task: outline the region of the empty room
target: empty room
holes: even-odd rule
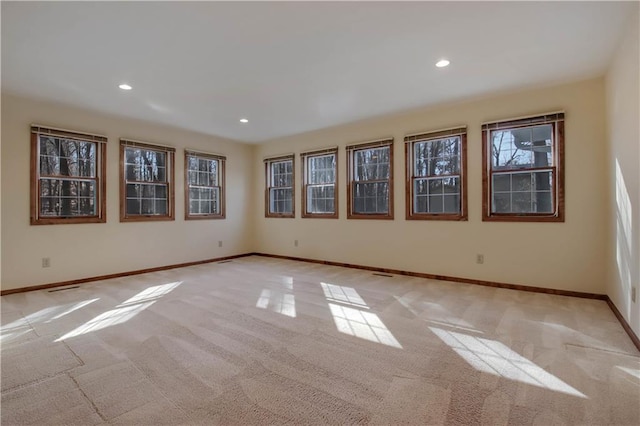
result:
[[[640,416],[640,2],[1,2],[0,291],[1,424],[6,425],[279,425],[283,424],[462,425],[639,425]]]

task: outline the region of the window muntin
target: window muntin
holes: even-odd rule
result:
[[[338,218],[337,205],[337,149],[336,149],[301,154],[303,167],[303,173],[304,185],[302,193],[303,212],[301,217],[307,217]]]
[[[294,217],[294,177],[293,173],[294,171],[293,156],[288,156],[275,159],[271,159],[265,160],[267,179],[267,190],[265,212],[265,217]]]
[[[106,222],[104,166],[107,137],[77,133],[38,126],[32,126],[32,182],[31,224],[90,223]]]
[[[348,218],[370,218],[393,219],[393,181],[392,160],[393,156],[392,147],[393,140],[387,140],[369,144],[356,145],[347,147],[349,159],[348,166],[349,181],[348,185],[349,195]]]
[[[563,181],[562,158],[564,139],[564,115],[559,113],[534,118],[484,125],[483,132],[484,151],[488,159],[485,168],[485,205],[483,209],[483,220],[516,220],[563,221]]]
[[[406,219],[466,220],[465,166],[466,162],[466,128],[459,128],[405,137],[407,157],[407,187],[408,191],[406,215]]]
[[[173,174],[174,154],[175,150],[171,148],[129,141],[121,140],[122,171],[121,175],[123,188],[121,196],[121,221],[146,220],[173,220],[174,214],[174,207],[173,203],[174,193]]]
[[[185,192],[186,196],[185,211],[185,219],[206,219],[225,218],[224,199],[224,169],[226,158],[222,156],[189,151],[185,151]]]

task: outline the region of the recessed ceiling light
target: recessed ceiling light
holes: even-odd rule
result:
[[[127,84],[120,84],[118,87],[123,90],[132,90],[132,86],[131,86]]]
[[[249,121],[249,120],[245,118],[241,118],[239,121],[242,123],[248,123]]]
[[[440,59],[435,65],[440,68],[448,66],[450,63],[450,61],[446,59]]]

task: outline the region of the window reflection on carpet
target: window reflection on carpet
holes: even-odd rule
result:
[[[181,281],[162,285],[154,286],[148,288],[140,292],[116,307],[116,309],[105,312],[55,340],[57,342],[77,336],[106,328],[112,326],[124,323],[152,305],[159,299],[173,290],[183,282]]]
[[[433,327],[428,328],[450,347],[468,363],[477,370],[527,384],[583,398],[588,398],[582,393],[514,351],[502,343],[497,341],[445,330]]]

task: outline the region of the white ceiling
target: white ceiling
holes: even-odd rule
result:
[[[503,91],[603,75],[614,52],[633,2],[622,3],[606,2],[406,2],[281,2],[54,2],[32,3],[2,1],[2,91],[157,122],[241,141],[256,142],[427,105]],[[433,64],[443,56],[451,60],[449,68],[438,69]],[[128,93],[116,87],[124,81],[134,86]],[[249,124],[238,123],[242,116],[250,119]]]

